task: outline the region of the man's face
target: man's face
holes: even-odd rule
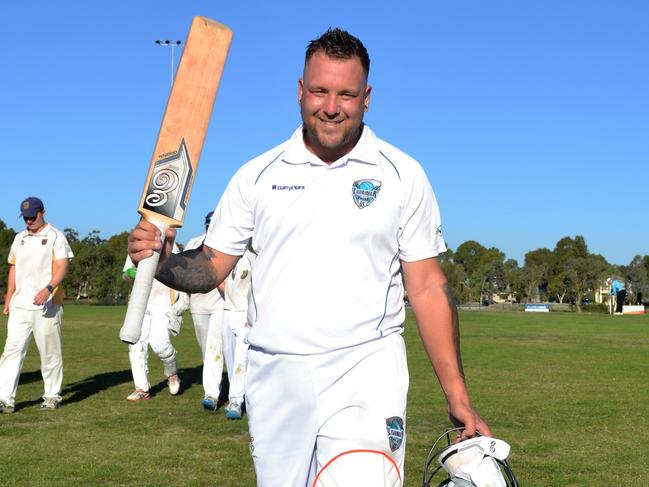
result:
[[[330,163],[343,156],[353,149],[359,137],[364,113],[369,107],[371,87],[367,83],[367,77],[359,58],[339,59],[328,57],[323,51],[318,51],[309,60],[305,66],[303,78],[299,80],[298,93],[304,130],[304,141],[307,148],[325,162]]]
[[[32,217],[23,217],[27,228],[31,232],[35,232],[41,229],[45,224],[44,219],[44,210],[38,212],[36,216]]]

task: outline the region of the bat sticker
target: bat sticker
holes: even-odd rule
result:
[[[144,207],[158,214],[174,219],[182,221],[186,207],[186,197],[191,186],[193,171],[184,138],[177,152],[156,161],[147,188]]]

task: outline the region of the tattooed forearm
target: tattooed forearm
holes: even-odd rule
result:
[[[462,376],[464,379],[464,373],[462,361],[461,357],[460,344],[460,338],[459,321],[457,308],[452,295],[452,290],[448,282],[443,285],[443,289],[449,305],[451,311],[452,317],[453,337],[455,345],[458,364]]]
[[[165,285],[177,290],[189,293],[206,293],[216,288],[219,283],[210,266],[209,261],[211,252],[203,252],[202,248],[198,248],[171,255],[164,261],[158,271],[156,278]]]

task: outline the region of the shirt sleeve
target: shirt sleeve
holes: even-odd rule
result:
[[[56,234],[56,238],[53,247],[53,252],[55,260],[63,259],[65,258],[70,259],[74,257],[74,255],[68,242],[64,234],[57,231]]]
[[[400,259],[409,262],[417,261],[436,256],[446,251],[447,248],[443,237],[440,213],[434,193],[427,177],[421,166],[417,165],[409,180],[404,180],[405,201],[399,228],[399,247]]]
[[[18,234],[17,234],[14,239],[10,248],[10,251],[8,255],[8,262],[11,266],[16,264],[16,248],[19,236]]]
[[[228,185],[216,208],[204,242],[208,246],[226,254],[242,256],[245,251],[249,240],[253,236],[254,220],[252,196],[254,184],[251,184],[247,175],[246,166],[242,166]]]

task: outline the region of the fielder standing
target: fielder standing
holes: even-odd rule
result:
[[[223,325],[223,340],[229,383],[229,401],[224,410],[228,419],[241,419],[245,393],[245,380],[248,358],[248,348],[247,337],[249,329],[247,314],[251,280],[251,273],[255,255],[251,250],[251,244],[238,262],[225,282]]]
[[[154,279],[142,324],[140,339],[136,344],[129,344],[129,357],[135,389],[126,399],[132,402],[136,402],[150,399],[150,384],[148,380],[148,350],[149,346],[162,362],[164,374],[167,379],[169,392],[172,396],[178,394],[180,387],[177,364],[177,354],[169,336],[179,334],[182,321],[182,313],[188,308],[188,298],[186,294],[172,289]],[[123,278],[129,282],[135,279],[135,266],[128,255],[123,270]],[[177,253],[178,249],[174,244],[174,251]]]
[[[53,410],[61,404],[61,389],[63,374],[63,367],[61,347],[61,320],[63,312],[63,290],[59,287],[66,274],[69,261],[73,255],[65,235],[44,220],[45,210],[42,201],[35,197],[28,197],[21,204],[20,211],[27,228],[16,235],[9,253],[9,270],[7,290],[3,312],[8,316],[6,344],[0,362],[0,413],[14,413],[16,391],[22,366],[33,334],[40,356],[44,390],[41,410]]]
[[[409,381],[402,333],[405,316],[402,275],[424,345],[446,397],[448,413],[454,423],[464,425],[463,438],[491,432],[471,404],[464,380],[459,344],[459,325],[451,291],[436,256],[445,250],[438,208],[431,186],[421,166],[408,155],[377,137],[362,121],[370,103],[369,56],[361,41],[341,29],[331,29],[307,46],[303,76],[297,85],[303,123],[288,140],[244,165],[232,179],[218,205],[202,249],[170,256],[170,246],[176,231],[167,231],[157,277],[171,286],[191,292],[211,290],[228,276],[252,237],[256,253],[248,312],[250,349],[246,385],[246,400],[251,438],[251,449],[259,486],[310,486],[317,472],[331,459],[350,450],[377,450],[390,456],[403,472],[406,431],[406,399]],[[142,220],[129,236],[129,253],[137,262],[161,247],[158,230]],[[346,464],[354,474],[376,468],[359,459]]]
[[[222,283],[219,287],[207,293],[192,293],[189,297],[189,304],[197,340],[201,349],[203,360],[202,380],[204,392],[202,403],[203,407],[210,411],[215,411],[218,406],[218,399],[220,395],[223,366],[223,345],[222,332],[223,310],[223,295],[224,286]],[[206,234],[204,233],[188,241],[185,250],[196,249],[202,247]],[[209,228],[213,212],[209,212],[205,218],[205,231]]]

